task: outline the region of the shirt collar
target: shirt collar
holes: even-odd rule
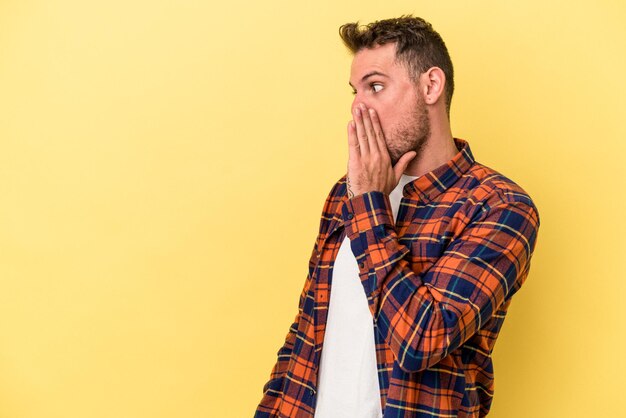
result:
[[[460,139],[454,138],[455,144],[459,152],[451,159],[444,164],[406,184],[403,189],[403,195],[426,202],[432,201],[440,194],[450,187],[459,179],[464,175],[475,162],[474,158],[467,141]],[[339,200],[332,218],[323,218],[330,222],[326,231],[326,237],[332,235],[334,231],[343,226],[343,220],[339,209],[348,199],[346,191],[346,180],[347,174],[344,174],[338,183],[340,186],[337,190]]]
[[[454,138],[455,145],[459,151],[453,158],[431,171],[406,184],[403,189],[403,195],[406,197],[416,195],[420,201],[432,201],[440,194],[457,182],[461,177],[475,162],[475,161],[468,142],[462,139]]]

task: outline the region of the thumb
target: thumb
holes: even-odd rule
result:
[[[395,179],[397,184],[400,180],[400,179],[406,168],[411,161],[417,154],[415,151],[409,151],[402,156],[397,162],[393,169],[394,169]]]

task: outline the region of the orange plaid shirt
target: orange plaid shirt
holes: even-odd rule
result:
[[[255,412],[256,418],[271,417],[309,418],[314,417],[319,362],[324,340],[334,260],[346,233],[360,270],[359,274],[373,319],[381,403],[384,417],[483,417],[489,412],[494,392],[492,352],[512,297],[521,287],[527,277],[540,223],[537,209],[528,194],[514,182],[498,172],[475,161],[467,141],[455,138],[458,152],[451,160],[407,184],[395,223],[388,195],[378,191],[367,192],[349,199],[346,192],[345,174],[333,187],[324,204],[318,234],[309,263],[309,271],[300,296],[298,312],[277,355],[277,361],[263,390],[263,396]]]

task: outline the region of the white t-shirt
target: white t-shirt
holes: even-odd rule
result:
[[[349,238],[347,236],[340,246],[333,269],[327,323],[319,367],[317,401],[314,418],[382,418],[372,313],[370,313],[364,289],[359,277],[359,271],[356,260],[351,250]],[[399,183],[389,196],[395,221],[403,194],[403,186],[418,177],[403,174]]]

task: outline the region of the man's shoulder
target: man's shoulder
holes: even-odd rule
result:
[[[476,161],[464,175],[459,187],[467,187],[469,196],[477,203],[482,204],[487,204],[491,206],[501,204],[520,204],[525,205],[535,212],[537,212],[537,208],[529,193],[519,184],[508,176],[497,170]]]

